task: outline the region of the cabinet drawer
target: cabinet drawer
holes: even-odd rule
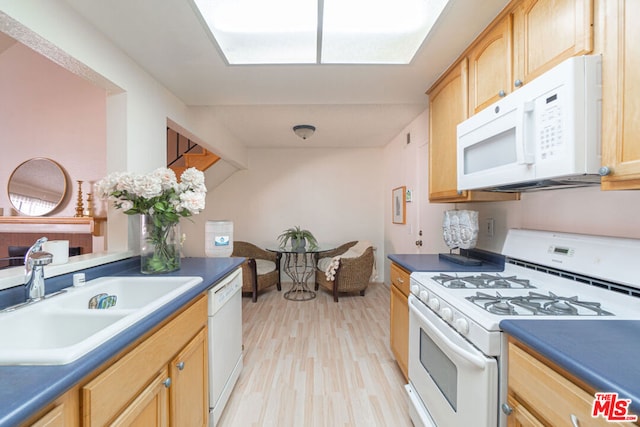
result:
[[[82,417],[84,426],[102,426],[113,420],[130,401],[143,390],[164,366],[207,324],[207,296],[203,296],[193,304],[97,377],[82,388]]]
[[[566,425],[571,425],[572,415],[578,418],[580,427],[595,426],[610,426],[622,424],[608,422],[603,418],[592,418],[591,413],[594,396],[589,393],[524,350],[510,342],[509,347],[509,359],[508,386],[511,393],[541,420],[546,424],[557,426]]]
[[[395,286],[406,296],[408,296],[410,291],[410,273],[405,270],[396,264],[392,262],[390,270],[390,276],[391,284]]]

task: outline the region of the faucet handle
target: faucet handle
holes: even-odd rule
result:
[[[42,245],[49,240],[47,239],[49,238],[42,236],[44,237],[39,238],[28,250],[25,255],[24,262],[25,267],[27,264],[27,262],[30,257],[32,253],[42,251]]]
[[[39,251],[38,252],[34,252],[29,255],[28,261],[32,267],[35,266],[42,266],[46,265],[51,264],[53,260],[53,256],[50,252]]]

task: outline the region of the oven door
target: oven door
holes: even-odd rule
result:
[[[410,294],[409,299],[410,318],[409,323],[409,393],[412,406],[412,416],[425,413],[429,416],[413,419],[414,425],[457,426],[496,427],[498,420],[498,364],[495,358],[487,357],[467,341],[414,296]]]

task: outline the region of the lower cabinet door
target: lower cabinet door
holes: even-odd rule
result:
[[[64,405],[60,404],[43,416],[38,420],[31,425],[31,427],[65,427],[64,412]]]
[[[168,369],[164,368],[152,381],[120,415],[116,419],[111,425],[121,427],[167,427],[169,418],[168,407],[168,388],[171,383],[168,373]]]
[[[170,373],[173,383],[170,389],[170,403],[171,421],[170,426],[175,427],[207,427],[209,406],[208,397],[208,361],[207,328],[205,327],[188,343],[172,361],[170,365]]]
[[[390,308],[391,314],[390,321],[390,347],[405,378],[408,382],[408,336],[409,320],[408,297],[403,294],[393,283],[391,286],[391,299]]]
[[[508,397],[508,402],[513,411],[507,419],[508,421],[507,427],[543,427],[544,425],[535,417],[521,404],[516,399],[511,396]]]

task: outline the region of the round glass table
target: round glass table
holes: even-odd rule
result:
[[[316,293],[308,287],[307,282],[314,274],[319,254],[334,249],[330,247],[320,247],[313,249],[307,249],[304,251],[295,251],[289,248],[273,247],[275,248],[267,248],[268,251],[279,253],[284,255],[282,268],[287,275],[293,282],[291,289],[284,293],[284,297],[289,300],[298,301],[306,301],[316,298]]]

